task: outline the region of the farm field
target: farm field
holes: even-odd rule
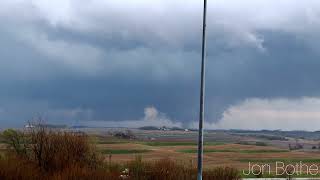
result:
[[[261,164],[268,163],[272,164],[278,161],[296,163],[301,161],[307,164],[320,164],[320,150],[311,148],[318,145],[318,140],[305,138],[300,139],[288,137],[284,140],[279,140],[275,137],[267,139],[261,135],[247,136],[235,134],[228,132],[207,132],[205,136],[204,163],[204,168],[209,169],[214,167],[223,166],[234,167],[240,170],[244,170],[248,168],[248,162]],[[94,133],[94,141],[98,149],[105,155],[106,161],[110,161],[123,163],[135,159],[137,155],[146,161],[153,161],[168,158],[187,165],[196,165],[197,149],[196,132],[166,131],[151,131],[131,130],[136,137],[135,139],[128,139],[116,138],[110,135],[99,133],[98,131]],[[303,144],[304,149],[289,150],[289,144],[293,145],[298,142]]]
[[[289,151],[273,147],[262,147],[249,145],[229,144],[222,145],[209,145],[205,146],[204,161],[205,162],[204,167],[209,168],[216,166],[232,166],[241,169],[247,168],[248,161],[267,162],[270,160],[270,164],[276,160],[302,160],[306,159],[311,163],[313,158],[315,162],[320,162],[320,153],[315,152]],[[170,158],[185,163],[196,163],[196,146],[192,145],[187,146],[183,145],[173,146],[150,146],[145,144],[135,143],[123,143],[119,144],[99,144],[98,148],[102,150],[106,156],[112,154],[112,161],[121,162],[129,161],[134,159],[137,154],[145,160],[157,160],[166,158]]]
[[[208,170],[214,168],[223,166],[236,168],[241,172],[248,169],[248,162],[258,164],[274,164],[278,161],[288,163],[299,163],[300,161],[308,165],[315,164],[320,165],[320,153],[318,138],[311,138],[307,137],[295,138],[291,135],[285,136],[277,134],[277,136],[259,132],[251,133],[235,133],[231,131],[209,131],[205,133],[204,154],[204,168]],[[110,128],[100,129],[84,129],[80,132],[89,135],[90,143],[96,147],[97,151],[101,153],[105,161],[114,163],[123,164],[134,160],[138,157],[146,161],[153,162],[158,160],[169,159],[186,166],[195,167],[197,162],[197,132],[193,131],[171,131],[127,129],[123,128],[117,129]],[[4,141],[0,138],[0,156],[6,148]],[[298,144],[304,148],[296,149],[289,149],[289,147],[294,147]],[[69,129],[59,130],[60,131],[70,131]],[[273,165],[271,171],[275,171]]]

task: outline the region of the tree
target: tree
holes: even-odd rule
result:
[[[20,131],[18,131],[11,129],[6,129],[2,134],[3,137],[6,144],[7,144],[9,148],[13,149],[16,153],[20,155],[28,153],[27,152],[27,139],[24,133]]]

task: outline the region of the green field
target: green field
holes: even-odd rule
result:
[[[316,159],[305,158],[301,159],[303,158],[296,159],[288,158],[273,158],[269,159],[238,159],[239,162],[243,162],[248,163],[246,162],[259,163],[273,163],[277,162],[292,163],[299,163],[300,161],[304,163],[320,163],[320,159],[314,158]]]
[[[197,144],[197,142],[141,142],[141,144],[142,144],[150,146],[196,146]],[[222,145],[226,143],[223,142],[207,142],[203,144],[213,146],[216,145]]]
[[[105,149],[101,151],[104,154],[133,154],[146,153],[151,152],[151,150],[143,149],[139,150],[141,149]]]
[[[226,152],[243,153],[249,153],[247,154],[254,153],[275,153],[290,152],[287,150],[242,150],[226,149],[206,149],[205,148],[204,153],[211,153]],[[197,153],[197,149],[185,149],[181,150],[176,151],[178,152],[187,153]]]
[[[129,143],[129,141],[97,141],[94,143],[99,144],[120,144]]]

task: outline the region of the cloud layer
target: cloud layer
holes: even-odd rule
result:
[[[192,0],[181,0],[99,1],[93,0],[82,2],[71,0],[2,0],[0,4],[0,88],[0,122],[5,126],[16,126],[39,114],[45,116],[49,121],[70,124],[76,120],[90,121],[126,121],[143,117],[143,108],[153,106],[165,114],[174,122],[188,126],[198,119],[201,28],[202,2]],[[316,0],[305,1],[291,0],[232,1],[218,0],[209,2],[208,15],[208,69],[206,102],[207,106],[206,117],[209,122],[216,122],[227,117],[225,112],[242,103],[247,103],[247,99],[258,99],[274,101],[288,99],[289,104],[302,97],[319,97],[319,52],[320,2]]]
[[[222,118],[219,122],[215,123],[209,123],[206,125],[210,128],[219,129],[248,129],[259,130],[264,129],[279,130],[277,129],[286,130],[317,130],[320,125],[319,118],[320,120],[320,114],[319,110],[320,106],[320,98],[313,98],[303,97],[305,98],[293,99],[257,99],[259,98],[248,99],[241,103],[232,106],[225,111]]]

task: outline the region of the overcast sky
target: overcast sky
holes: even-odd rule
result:
[[[202,4],[202,0],[89,0],[85,1],[73,0],[0,0],[0,122],[2,127],[12,127],[21,126],[34,117],[41,116],[51,123],[67,124],[71,125],[78,121],[84,124],[104,126],[111,125],[118,126],[163,125],[174,125],[186,127],[195,127],[198,119],[199,101]],[[206,102],[206,128],[279,129],[320,130],[320,1],[316,0],[303,1],[299,0],[238,0],[208,0],[208,48]]]

